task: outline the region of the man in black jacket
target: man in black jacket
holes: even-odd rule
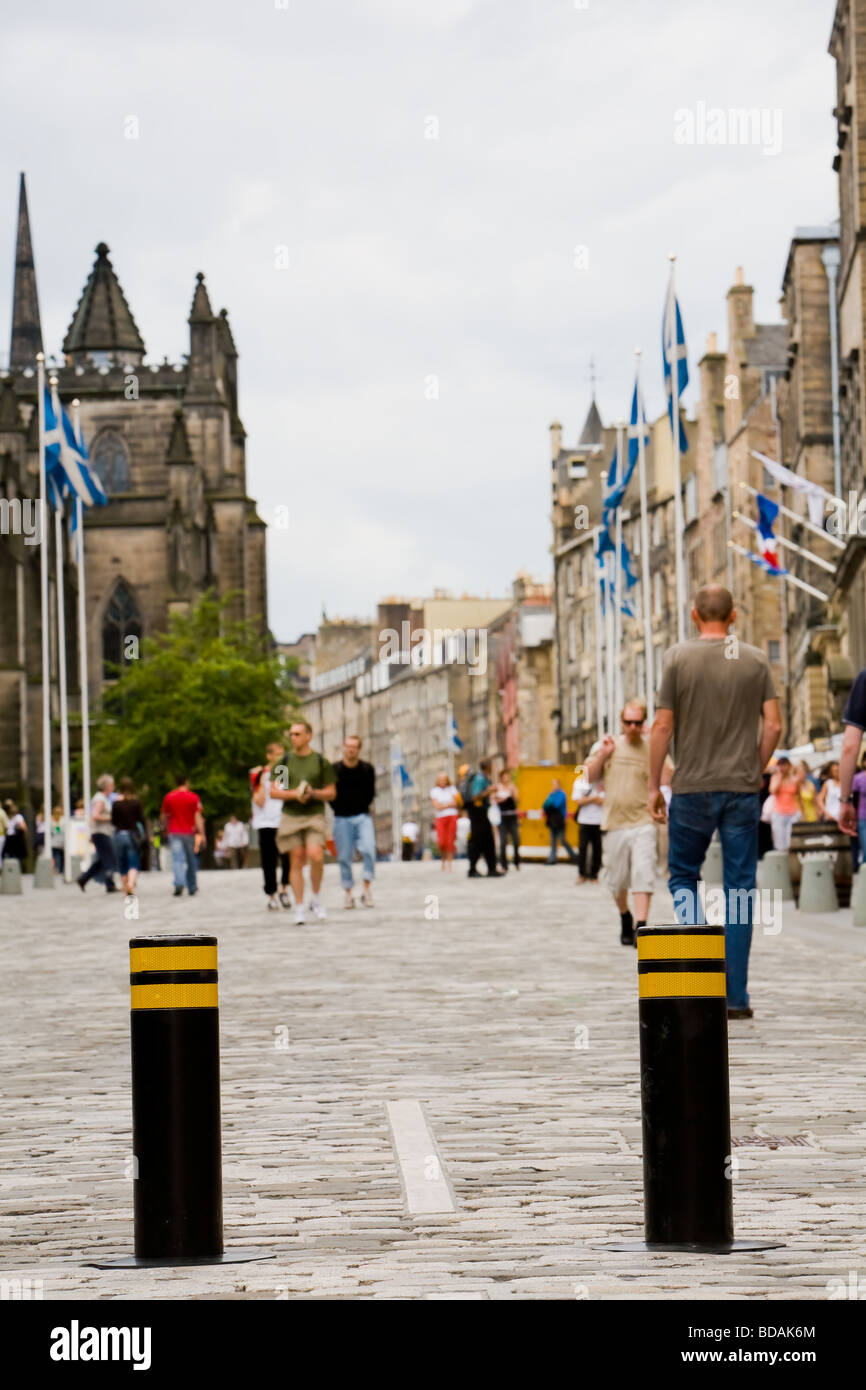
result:
[[[336,796],[333,803],[334,818],[334,835],[342,883],[345,893],[345,909],[355,908],[353,872],[353,858],[356,847],[362,854],[363,890],[362,902],[365,907],[373,907],[372,893],[375,859],[375,833],[370,808],[375,797],[375,771],[372,765],[360,759],[361,739],[356,735],[350,735],[344,740],[343,759],[335,764],[336,782]]]

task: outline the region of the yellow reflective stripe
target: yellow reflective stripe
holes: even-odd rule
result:
[[[716,997],[724,997],[726,993],[726,978],[724,972],[660,972],[639,973],[639,998]]]
[[[145,1009],[218,1008],[218,987],[216,983],[166,983],[160,984],[131,985],[131,1006],[132,1010]]]
[[[638,936],[638,960],[671,959],[725,959],[725,934],[711,935],[660,935]]]
[[[130,949],[130,972],[135,973],[146,971],[209,970],[217,970],[217,948],[214,944],[204,946],[169,946],[139,947]]]

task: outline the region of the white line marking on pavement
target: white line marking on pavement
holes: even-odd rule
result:
[[[420,1102],[414,1100],[387,1101],[387,1111],[394,1147],[408,1211],[412,1213],[434,1213],[455,1212],[456,1204],[441,1161],[435,1141],[427,1123]]]

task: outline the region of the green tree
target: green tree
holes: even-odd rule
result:
[[[94,779],[104,770],[134,779],[147,816],[157,815],[165,793],[176,785],[177,774],[184,771],[201,799],[209,825],[234,813],[246,820],[249,812],[249,767],[262,761],[266,742],[285,728],[288,709],[298,703],[288,672],[252,622],[232,620],[227,614],[233,595],[218,599],[208,592],[184,615],[172,615],[167,631],[142,640],[140,659],[127,663],[115,685],[106,691],[93,741],[92,764]]]

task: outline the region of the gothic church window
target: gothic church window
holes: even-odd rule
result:
[[[105,491],[109,495],[131,491],[131,479],[129,455],[127,447],[118,432],[109,430],[100,434],[94,443],[91,453],[91,461]]]
[[[106,609],[102,625],[103,677],[107,680],[118,679],[123,667],[132,659],[128,639],[132,637],[140,640],[142,633],[142,624],[139,610],[129,586],[119,579]]]

